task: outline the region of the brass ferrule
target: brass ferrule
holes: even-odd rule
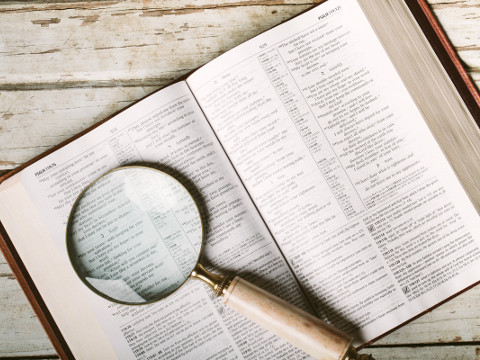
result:
[[[205,269],[199,262],[191,273],[192,278],[200,279],[209,285],[214,291],[216,296],[223,296],[228,288],[232,280],[231,277],[214,274]]]

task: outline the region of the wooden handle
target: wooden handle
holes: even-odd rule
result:
[[[351,345],[352,339],[330,325],[302,310],[240,278],[236,277],[225,292],[223,299],[226,305],[293,344],[317,359],[330,360],[339,360],[344,359]]]

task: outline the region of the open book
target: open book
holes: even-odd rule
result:
[[[187,79],[162,89],[44,156],[4,177],[0,186],[1,246],[51,334],[58,352],[64,357],[140,359],[300,359],[308,356],[224,307],[201,282],[190,281],[168,298],[148,306],[116,305],[94,294],[77,278],[66,253],[65,228],[71,206],[83,188],[107,170],[126,164],[140,163],[172,168],[191,182],[200,194],[208,214],[208,229],[204,259],[214,269],[240,274],[252,282],[327,321],[355,337],[357,345],[366,344],[479,281],[480,277],[480,189],[475,183],[480,175],[480,134],[474,118],[480,119],[478,97],[470,81],[454,84],[412,14],[425,20],[425,14],[416,2],[386,1],[330,0],[229,51],[191,74]],[[458,79],[465,74],[453,67]]]

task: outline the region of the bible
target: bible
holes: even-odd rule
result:
[[[208,219],[204,256],[206,266],[236,273],[353,336],[360,348],[480,281],[480,190],[476,184],[480,174],[480,99],[423,1],[329,0],[232,49],[190,74],[187,78],[158,91],[1,178],[0,189],[0,246],[60,355],[65,358],[174,359],[249,359],[256,358],[301,359],[309,356],[228,309],[200,283],[191,281],[166,299],[149,305],[125,306],[100,298],[80,281],[69,263],[65,242],[65,231],[70,208],[82,190],[102,174],[119,166],[139,163],[173,169],[194,185],[206,207]]]

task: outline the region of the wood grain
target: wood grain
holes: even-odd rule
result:
[[[386,360],[409,360],[416,359],[429,360],[450,359],[454,359],[458,360],[462,359],[469,360],[478,360],[480,357],[480,345],[466,345],[464,346],[427,346],[419,347],[415,346],[409,347],[410,346],[393,348],[388,347],[382,348],[373,348],[366,350],[360,352],[363,353],[368,353],[373,355],[375,359]]]
[[[6,275],[3,272],[5,266],[3,258],[0,262],[0,268],[2,271],[0,278],[0,357],[48,356],[56,355],[48,338],[33,312],[18,283],[12,274]]]
[[[0,92],[0,100],[2,104],[0,108],[0,169],[11,169],[25,162],[83,130],[106,117],[117,112],[137,100],[156,90],[158,87],[148,86],[133,86],[127,87],[87,88],[75,88],[40,90],[4,91]]]
[[[94,2],[97,6],[80,2],[71,7],[61,4],[30,4],[5,6],[2,12],[2,32],[4,36],[4,51],[0,52],[0,63],[4,63],[0,75],[0,87],[4,89],[18,89],[19,85],[28,88],[95,86],[165,85],[214,58],[229,49],[307,8],[312,5],[263,5],[222,4],[198,4],[192,7],[185,2],[167,2],[151,2],[146,8],[135,2]]]
[[[198,67],[238,44],[312,6],[314,2],[299,4],[285,4],[273,1],[257,2],[199,2],[192,6],[183,1],[167,2],[149,2],[148,7],[136,2],[105,2],[48,3],[4,5],[0,7],[0,15],[2,19],[2,50],[0,54],[0,89],[38,89],[82,86],[86,87],[148,85],[162,86]],[[451,34],[451,40],[474,77],[479,81],[480,59],[480,36],[474,25],[480,18],[479,1],[467,1],[448,4],[438,3],[434,5],[434,11],[447,31]]]
[[[12,169],[102,119],[198,67],[238,44],[310,7],[319,1],[271,0],[199,0],[194,2],[185,0],[129,1],[15,1],[0,3],[0,171]],[[476,287],[387,336],[363,352],[371,352],[379,359],[426,359],[451,358],[480,359],[480,288]],[[0,358],[17,359],[23,358],[48,359],[57,357],[4,259],[0,254]],[[428,0],[474,81],[480,86],[480,0]]]

